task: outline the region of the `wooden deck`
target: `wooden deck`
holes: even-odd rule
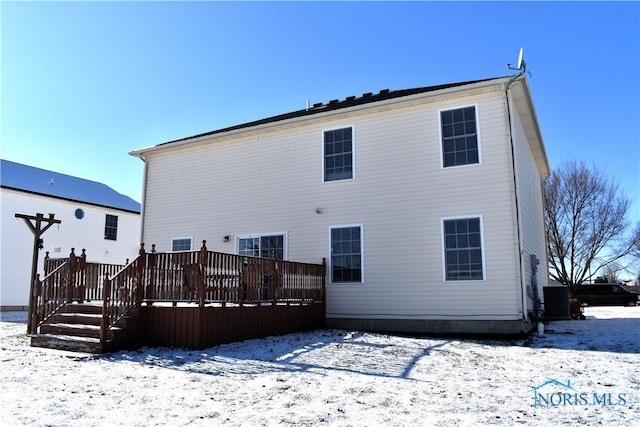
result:
[[[153,247],[151,252],[146,252],[142,243],[137,259],[122,266],[88,263],[84,252],[77,258],[73,251],[67,259],[45,259],[45,278],[37,277],[33,287],[33,301],[29,327],[33,345],[93,352],[97,353],[147,345],[182,347],[200,349],[224,343],[320,328],[324,326],[326,264],[313,264],[208,251],[205,240],[199,251],[157,253]],[[73,337],[82,337],[77,344]]]

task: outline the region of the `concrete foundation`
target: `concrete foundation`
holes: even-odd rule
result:
[[[416,319],[365,319],[343,318],[326,318],[326,327],[331,328],[365,331],[400,333],[407,334],[443,335],[514,335],[527,334],[534,329],[535,323],[529,321],[515,320],[438,320]]]
[[[7,312],[24,311],[28,311],[28,306],[14,305],[16,306],[0,306],[0,312]]]

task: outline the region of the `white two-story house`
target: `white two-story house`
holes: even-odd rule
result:
[[[129,153],[145,162],[142,241],[161,250],[198,249],[203,238],[211,250],[269,257],[274,249],[281,258],[318,263],[325,257],[328,265],[326,323],[330,327],[417,333],[519,333],[531,330],[547,278],[541,181],[550,171],[527,80],[521,75],[402,90],[387,90],[316,104],[306,109],[139,149]]]
[[[52,212],[54,219],[62,221],[44,232],[38,258],[37,274],[43,274],[43,259],[48,251],[50,258],[66,258],[74,247],[76,256],[82,255],[82,249],[86,249],[87,261],[100,263],[125,265],[127,259],[132,259],[137,256],[140,239],[140,203],[104,184],[56,172],[5,160],[0,160],[0,197],[1,221],[0,309],[5,310],[23,310],[28,306],[34,247],[34,235],[22,218],[17,218],[15,214],[31,216],[41,213],[47,219]]]

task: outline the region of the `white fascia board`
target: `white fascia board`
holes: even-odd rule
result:
[[[527,111],[530,113],[524,119],[525,130],[529,137],[532,151],[540,174],[545,177],[550,175],[550,168],[547,155],[532,98],[528,82],[525,76],[521,76],[515,81],[521,84],[512,86],[516,93],[516,103],[521,107],[519,111]]]

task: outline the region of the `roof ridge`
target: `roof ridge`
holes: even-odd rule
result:
[[[326,103],[322,102],[315,103],[310,107],[235,125],[165,142],[158,144],[159,146],[188,140],[217,134],[283,120],[293,118],[313,115],[323,111],[331,111],[358,105],[361,105],[395,98],[444,89],[489,81],[502,79],[509,76],[503,76],[460,82],[396,90],[382,89],[378,93],[368,92],[364,93],[359,97],[351,95],[346,97],[341,101],[338,99],[332,99]]]

